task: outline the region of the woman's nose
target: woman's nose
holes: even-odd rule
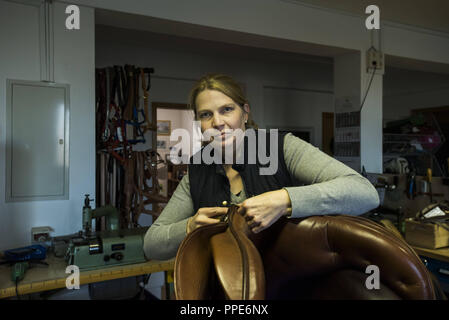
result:
[[[220,114],[216,113],[215,113],[213,117],[213,119],[212,123],[213,127],[218,127],[224,125],[224,123],[223,119],[222,119]]]

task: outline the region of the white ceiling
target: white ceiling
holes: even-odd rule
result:
[[[96,8],[95,17],[97,29],[113,28],[113,32],[102,32],[103,36],[107,33],[118,34],[130,29],[135,31],[126,35],[135,38],[150,38],[175,50],[179,48],[186,48],[190,51],[202,51],[206,49],[210,52],[217,52],[243,58],[258,58],[262,59],[292,61],[296,60],[332,63],[332,57],[350,52],[351,50],[340,48],[313,44],[297,41],[293,41],[213,28],[144,16],[106,10]],[[353,15],[356,7],[364,7],[364,3],[376,3],[381,5],[381,19],[386,18],[388,12],[399,23],[407,14],[399,14],[397,7],[387,3],[400,1],[394,0],[384,1],[344,0],[300,0],[319,5],[325,4],[333,7],[332,10],[352,10]],[[449,65],[428,62],[402,58],[403,57],[386,56],[385,65],[389,67],[449,74]],[[448,6],[449,0],[425,0],[431,4],[444,2],[443,9]],[[435,19],[434,25],[444,26],[443,19]],[[424,5],[411,8],[410,17],[414,16],[414,12]],[[430,19],[420,19],[429,22],[426,26],[430,29]],[[396,11],[388,11],[390,7],[395,7]],[[413,0],[406,0],[411,3],[417,2]],[[445,19],[449,22],[449,13]],[[283,1],[297,1],[295,0],[279,0]],[[435,17],[441,17],[438,13]],[[385,5],[387,9],[382,9]]]
[[[328,46],[318,45],[304,42],[281,39],[262,36],[240,32],[225,30],[197,25],[145,16],[131,14],[100,9],[96,9],[95,14],[95,20],[97,25],[103,25],[135,30],[145,31],[183,38],[211,41],[217,43],[238,45],[243,47],[262,48],[294,53],[298,53],[310,56],[331,57],[352,51],[346,49]]]
[[[281,0],[291,2],[300,2],[310,4],[314,6],[328,8],[334,10],[341,11],[360,16],[366,16],[365,9],[368,5],[377,5],[380,10],[380,17],[382,21],[388,21],[421,28],[448,33],[449,34],[449,0]]]

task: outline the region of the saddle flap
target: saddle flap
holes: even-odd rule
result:
[[[213,259],[214,268],[221,286],[223,289],[227,299],[236,300],[260,300],[265,298],[265,274],[262,260],[258,250],[253,243],[247,236],[248,232],[248,228],[244,218],[231,208],[228,218],[228,227],[225,232],[219,233],[211,237],[210,243]]]
[[[211,296],[210,287],[211,272],[212,256],[209,241],[210,237],[225,230],[227,226],[224,222],[217,224],[206,226],[196,229],[186,237],[179,247],[175,262],[174,271],[174,279],[175,297],[179,300],[202,300],[207,299]]]

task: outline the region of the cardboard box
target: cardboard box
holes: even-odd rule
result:
[[[432,223],[423,223],[411,220],[405,220],[405,238],[408,243],[415,246],[425,248],[432,249],[436,249],[449,246],[449,231],[442,227],[436,224]]]

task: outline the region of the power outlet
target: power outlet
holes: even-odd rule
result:
[[[367,52],[367,72],[371,74],[374,70],[376,74],[384,74],[384,54],[381,52],[373,48],[370,48]]]

